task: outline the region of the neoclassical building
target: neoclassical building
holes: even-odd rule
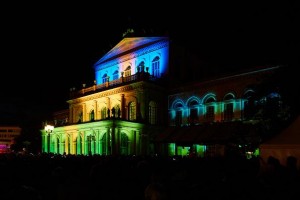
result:
[[[168,37],[125,37],[120,42],[94,64],[95,76],[94,85],[90,86],[83,85],[81,89],[71,88],[68,103],[70,108],[55,113],[53,121],[41,131],[42,137],[42,152],[48,152],[60,154],[91,155],[95,154],[104,155],[147,155],[151,154],[212,156],[225,154],[228,145],[239,145],[245,152],[250,150],[249,146],[260,141],[256,124],[261,108],[266,107],[277,110],[281,101],[280,94],[273,91],[267,91],[262,95],[260,86],[267,82],[280,67],[276,66],[255,68],[241,72],[224,75],[212,78],[204,77],[198,80],[199,69],[198,62],[194,59],[188,60],[189,56],[175,48]],[[193,73],[194,80],[188,83],[180,80],[188,73]],[[255,152],[251,149],[251,153]]]
[[[125,38],[121,41],[94,65],[95,73],[95,78],[94,85],[90,87],[85,86],[79,90],[71,89],[69,103],[68,116],[64,115],[65,112],[61,112],[54,118],[54,130],[42,129],[42,151],[63,154],[89,154],[112,155],[119,154],[124,155],[137,154],[135,155],[146,154],[154,151],[153,146],[150,142],[156,134],[162,131],[166,122],[165,111],[167,107],[166,90],[162,82],[168,74],[169,48],[169,39],[164,37],[156,37],[134,38]]]

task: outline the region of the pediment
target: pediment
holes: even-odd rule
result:
[[[95,65],[99,65],[100,64],[111,60],[121,56],[127,54],[134,52],[138,50],[160,42],[168,39],[165,37],[131,37],[129,38],[125,38],[122,40],[114,47],[99,60],[97,61]]]

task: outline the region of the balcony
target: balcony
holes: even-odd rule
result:
[[[122,76],[118,79],[111,81],[110,82],[108,78],[106,83],[96,85],[96,84],[90,87],[85,87],[79,90],[75,90],[73,87],[70,91],[70,98],[78,98],[87,95],[103,91],[114,88],[131,83],[142,81],[148,81],[152,82],[157,80],[158,78],[151,75],[147,72],[140,72],[133,75],[124,77]]]

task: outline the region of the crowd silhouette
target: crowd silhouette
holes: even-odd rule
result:
[[[259,157],[254,157],[250,159],[240,156],[214,157],[201,158],[197,157],[184,157],[174,156],[170,157],[158,156],[133,156],[67,155],[43,154],[36,155],[30,154],[10,154],[0,154],[1,199],[7,199],[11,200],[23,198],[33,200],[64,200],[68,199],[77,200],[101,199],[106,200],[124,199],[139,200],[196,199],[219,199],[223,198],[234,199],[266,199],[279,198],[290,199],[300,194],[299,190],[300,186],[299,171],[296,158],[292,157],[287,158],[287,162],[284,166],[275,158],[270,156],[266,163]]]

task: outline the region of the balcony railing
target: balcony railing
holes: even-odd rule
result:
[[[70,92],[70,98],[75,98],[83,96],[89,94],[91,94],[109,89],[130,83],[141,81],[153,81],[157,80],[157,77],[155,77],[146,72],[142,72],[129,76],[125,76],[127,77],[122,76],[118,79],[110,81],[107,78],[107,82],[100,84],[96,85],[95,83],[93,86],[89,87],[85,87],[79,90],[71,89]]]

